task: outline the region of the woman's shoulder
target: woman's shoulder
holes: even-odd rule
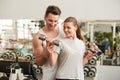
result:
[[[77,39],[79,44],[81,44],[85,45],[85,42],[83,40],[79,39]]]
[[[62,37],[58,39],[62,42],[66,42],[64,41],[69,40],[65,37]]]

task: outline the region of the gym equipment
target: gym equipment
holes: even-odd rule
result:
[[[89,64],[94,65],[95,65],[97,60],[97,56],[94,55],[92,58],[92,59],[89,60]]]
[[[39,39],[43,41],[47,40],[46,39],[46,36],[42,34],[40,34]],[[59,46],[60,42],[59,40],[54,40],[52,43],[57,46]]]
[[[91,77],[95,77],[96,72],[96,68],[95,67],[91,67],[89,73],[88,71],[88,76]]]
[[[28,77],[24,76],[23,70],[20,66],[18,62],[18,57],[16,57],[16,63],[12,64],[10,68],[11,70],[9,80],[19,80],[30,79]],[[33,79],[32,77],[31,79]]]
[[[88,75],[89,70],[90,72],[90,68],[88,66],[84,66],[84,77],[87,77]]]
[[[25,78],[27,78],[24,76],[31,76],[35,79],[32,79],[32,80],[36,79],[34,80],[37,80],[35,73],[32,66],[33,64],[30,62],[24,62],[10,61],[5,61],[1,60],[0,63],[0,65],[3,65],[1,66],[0,67],[0,72],[6,73],[6,74],[9,78],[10,75],[14,76],[19,76],[20,77],[21,76]],[[16,74],[20,74],[18,73],[23,74],[25,75],[23,76],[24,75],[14,75]],[[15,80],[17,80],[12,78],[12,77],[9,79]],[[18,68],[16,70],[16,65]],[[19,64],[20,67],[18,67],[18,64]],[[19,77],[15,77],[17,78]]]

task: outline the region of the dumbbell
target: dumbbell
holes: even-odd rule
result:
[[[39,39],[43,41],[46,40],[46,36],[42,34],[40,34]]]
[[[16,53],[12,52],[10,54],[9,52],[9,57],[10,59],[14,59],[16,57]]]
[[[84,77],[87,77],[88,75],[89,70],[90,72],[90,68],[88,66],[84,66]]]
[[[21,56],[23,56],[23,54],[19,51],[15,51],[16,55],[20,57]]]
[[[42,34],[40,34],[39,39],[43,41],[47,40],[46,39],[46,36]],[[59,46],[60,41],[58,40],[53,40],[53,42],[52,43],[57,46]]]
[[[38,65],[34,64],[33,65],[33,70],[34,70],[36,74],[41,74],[42,72],[42,70]]]
[[[29,55],[31,54],[27,55],[26,54],[25,59],[29,61],[33,60],[33,55]]]
[[[102,54],[104,53],[99,49],[96,51],[96,54],[99,56]]]
[[[89,60],[89,64],[94,65],[95,65],[97,60],[97,56],[94,55],[92,58],[92,59]]]
[[[4,59],[9,59],[9,54],[11,53],[8,52],[4,52],[6,53],[3,53],[1,57]]]
[[[89,72],[88,75],[90,77],[95,77],[96,71],[96,67],[91,67]]]

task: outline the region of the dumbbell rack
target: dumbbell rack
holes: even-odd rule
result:
[[[13,64],[15,64],[16,60],[15,62],[16,58],[16,56],[17,54],[19,58],[20,56],[19,61],[19,62],[21,69],[24,69],[24,74],[26,75],[22,76],[22,77],[26,78],[30,76],[32,76],[36,79],[35,80],[39,79],[37,80],[41,80],[42,75],[42,71],[40,66],[34,64],[36,64],[36,63],[34,55],[30,54],[32,55],[26,55],[22,56],[19,54],[18,53],[20,52],[18,52],[7,50],[3,52],[0,56],[0,64],[3,66],[0,66],[0,73],[3,73],[1,74],[0,75],[0,80],[1,80],[1,77],[3,77],[9,78],[10,76],[10,72],[12,67],[10,66]],[[22,70],[18,69],[13,70],[17,72],[16,74],[20,73],[20,71]],[[9,56],[11,55],[12,53],[14,57]],[[16,75],[11,75],[14,76],[16,76]],[[5,75],[3,75],[4,72]],[[17,75],[17,79],[18,77],[18,75]],[[11,78],[12,80],[13,78],[13,77]],[[15,79],[16,77],[14,77]],[[3,78],[2,80],[4,80]],[[7,74],[7,77],[6,76]]]
[[[97,74],[98,76],[97,72],[97,68],[100,64],[100,61],[98,60],[97,59],[96,64],[92,65],[94,64],[89,64],[89,63],[84,66],[84,69],[86,65],[89,69],[89,70],[86,76],[84,76],[84,80],[97,80]],[[95,71],[95,75],[91,74]],[[92,73],[89,72],[92,71]],[[85,70],[84,73],[85,75]],[[93,69],[94,68],[96,69]]]

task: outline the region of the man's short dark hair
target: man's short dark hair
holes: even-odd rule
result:
[[[51,13],[55,15],[60,15],[61,13],[61,11],[59,7],[54,5],[51,5],[47,7],[46,11],[45,16],[48,16],[49,13]]]

